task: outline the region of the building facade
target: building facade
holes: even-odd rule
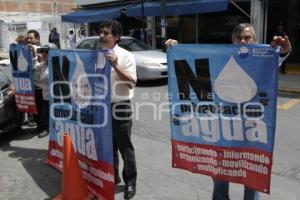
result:
[[[231,43],[231,35],[233,27],[238,23],[247,22],[254,24],[257,34],[258,42],[263,43],[269,43],[275,30],[277,23],[282,22],[284,25],[285,30],[289,36],[293,46],[293,51],[289,58],[290,62],[300,62],[298,56],[300,49],[299,33],[300,29],[300,21],[299,17],[300,9],[299,0],[228,0],[228,10],[223,12],[175,16],[167,16],[167,37],[179,39],[178,40],[183,43]],[[145,21],[146,29],[148,34],[146,42],[150,43],[154,47],[161,48],[162,33],[161,32],[161,17],[147,17]],[[124,3],[125,1],[113,0],[76,0],[76,3],[79,8],[86,8],[91,7],[95,8],[110,4]],[[129,34],[129,30],[136,30],[142,28],[142,20],[137,18],[127,18],[121,17],[116,19],[122,22],[125,28],[125,34]],[[93,23],[88,25],[90,29],[94,29],[97,27],[97,23]],[[125,2],[142,2],[141,0],[130,0]]]
[[[56,27],[60,33],[62,46],[64,45],[69,27],[62,26],[61,19],[61,15],[70,12],[72,12],[74,8],[76,8],[75,0],[65,0],[61,1],[55,0],[0,0],[0,49],[7,51],[9,47],[9,43],[14,42],[15,38],[19,35],[25,35],[29,29],[37,29],[40,34],[42,43],[48,42],[48,36],[52,28]]]

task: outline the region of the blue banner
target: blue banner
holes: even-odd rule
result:
[[[58,169],[62,170],[63,134],[70,134],[72,141],[84,179],[88,181],[88,188],[100,199],[114,199],[114,175],[112,143],[111,114],[110,72],[111,68],[110,63],[106,59],[103,53],[95,51],[81,51],[52,49],[49,53],[49,67],[50,105],[50,137],[48,157],[48,163]]]
[[[9,52],[11,65],[12,67],[12,72],[13,82],[16,92],[15,97],[18,109],[22,112],[31,113],[37,113],[37,109],[35,103],[35,96],[33,80],[33,68],[32,53],[27,45],[17,44],[10,44],[10,50]]]
[[[168,48],[168,63],[170,103],[170,113],[173,156],[173,167],[182,168],[197,173],[205,174],[218,179],[244,184],[256,190],[269,193],[272,162],[272,156],[275,135],[277,98],[277,77],[278,53],[268,45],[176,45]]]

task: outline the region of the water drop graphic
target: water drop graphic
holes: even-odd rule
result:
[[[83,109],[87,107],[89,105],[92,95],[92,90],[91,85],[90,85],[84,69],[84,65],[79,56],[77,55],[79,54],[75,54],[76,60],[76,66],[75,71],[72,77],[71,82],[72,90],[73,94],[72,96],[74,101],[79,107]]]
[[[232,103],[240,103],[245,102],[250,100],[256,95],[257,91],[257,86],[253,79],[243,70],[232,56],[231,56],[229,60],[224,67],[217,78],[214,83],[214,90],[217,96],[223,100]]]
[[[26,59],[23,54],[22,50],[21,50],[19,55],[18,58],[18,70],[24,72],[28,69],[28,63]]]

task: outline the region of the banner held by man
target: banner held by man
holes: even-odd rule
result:
[[[195,173],[199,173],[211,176],[217,179],[233,182],[240,183],[259,191],[270,193],[270,183],[272,163],[272,155],[275,135],[276,115],[277,77],[278,55],[269,45],[175,45],[168,49],[169,91],[172,95],[170,99],[170,110],[172,145],[172,163],[173,167],[185,169]]]
[[[15,88],[16,92],[15,96],[18,109],[22,112],[31,113],[37,113],[37,110],[35,102],[35,96],[33,80],[33,68],[32,53],[28,46],[21,44],[11,44],[10,47],[10,52],[9,52],[12,68],[13,84]]]
[[[87,188],[100,199],[114,199],[114,175],[112,145],[111,116],[110,104],[111,100],[110,89],[110,64],[104,60],[105,64],[99,70],[97,56],[102,52],[92,51],[82,51],[64,50],[52,49],[49,55],[49,70],[50,100],[50,136],[48,156],[48,163],[52,166],[60,170],[62,169],[62,159],[63,139],[65,132],[71,136],[73,145],[83,177],[88,183]]]

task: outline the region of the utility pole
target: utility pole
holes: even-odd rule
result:
[[[161,34],[162,49],[165,50],[165,45],[164,45],[166,38],[166,33],[167,35],[166,30],[167,25],[166,16],[166,9],[165,0],[161,0],[161,25],[160,23],[161,27]]]
[[[145,21],[144,17],[145,19],[144,12],[144,0],[141,0],[141,8],[142,6],[141,10],[142,24],[142,33],[140,35],[141,37],[142,35],[141,40],[145,42]]]
[[[57,1],[56,0],[52,3],[54,4],[51,4],[52,19],[52,21],[53,27],[51,28],[56,27],[56,22],[57,8]]]

